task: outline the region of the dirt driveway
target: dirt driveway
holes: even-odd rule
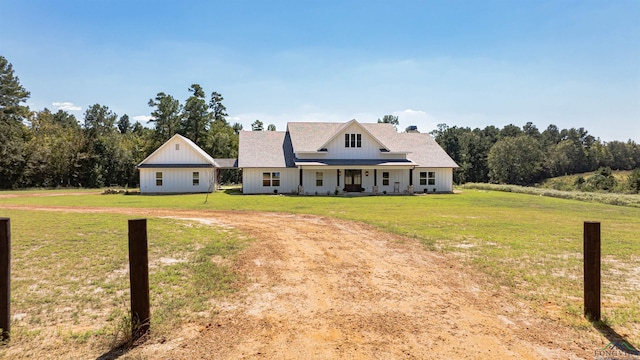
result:
[[[392,358],[471,359],[588,359],[596,346],[570,329],[550,320],[539,319],[524,303],[518,303],[510,294],[498,292],[486,284],[482,276],[465,267],[453,256],[427,251],[414,240],[388,234],[363,224],[315,216],[262,213],[246,213],[144,209],[70,208],[29,208],[33,210],[58,211],[103,212],[200,220],[216,226],[230,226],[253,237],[256,241],[240,255],[234,267],[247,276],[249,285],[241,295],[216,304],[220,312],[208,326],[183,329],[178,337],[168,341],[153,339],[126,355],[133,357],[174,359],[179,358],[233,359],[244,358],[293,359],[388,359]],[[22,205],[10,208],[25,209]]]

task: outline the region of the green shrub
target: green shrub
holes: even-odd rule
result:
[[[630,192],[636,194],[640,193],[640,168],[637,168],[633,170],[633,172],[628,176],[627,181],[627,186]]]

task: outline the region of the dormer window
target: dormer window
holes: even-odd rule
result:
[[[351,147],[352,148],[361,148],[362,144],[361,138],[361,134],[345,134],[345,147],[347,148]]]

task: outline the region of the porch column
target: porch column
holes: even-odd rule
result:
[[[413,185],[413,169],[409,169],[409,184],[410,186]]]
[[[303,170],[301,167],[299,170],[299,185],[302,186],[303,184]]]
[[[340,184],[340,169],[338,169],[336,170],[337,180],[337,185],[339,188]]]
[[[377,169],[374,169],[374,186],[377,186]]]

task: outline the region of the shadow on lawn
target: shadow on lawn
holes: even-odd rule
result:
[[[592,325],[610,342],[604,349],[610,349],[614,348],[629,355],[640,356],[640,352],[637,347],[632,344],[623,336],[618,333],[608,325],[601,321],[591,321]]]
[[[96,360],[113,360],[117,359],[126,354],[130,351],[143,344],[149,339],[149,335],[148,331],[143,333],[138,333],[134,336],[116,345],[107,352],[96,358]]]
[[[112,349],[106,353],[103,354],[97,358],[95,359],[98,360],[114,360],[126,354],[132,348],[122,345],[124,346],[117,347],[119,348]]]

